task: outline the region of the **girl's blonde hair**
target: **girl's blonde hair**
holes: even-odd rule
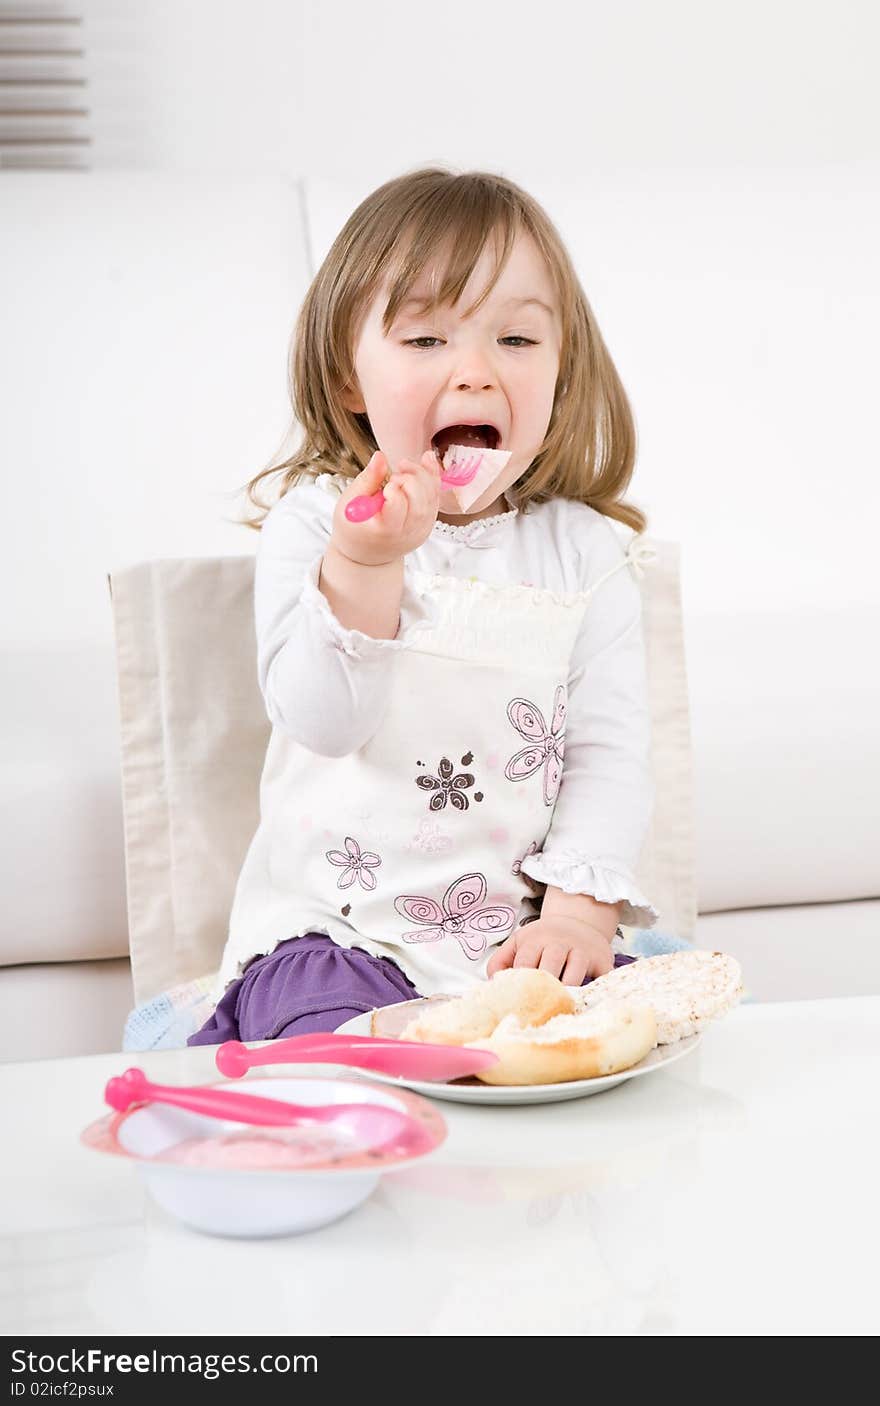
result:
[[[261,471],[246,486],[247,497],[259,513],[245,524],[259,529],[269,509],[256,490],[268,475],[282,475],[279,497],[301,479],[327,472],[356,477],[378,447],[366,414],[346,410],[340,393],[353,384],[356,334],[382,280],[388,277],[390,292],[382,327],[387,335],[401,304],[428,263],[444,248],[450,255],[432,306],[456,305],[490,237],[500,249],[493,278],[471,310],[476,310],[496,284],[519,232],[529,234],[542,254],[554,282],[562,317],[562,348],[553,408],[542,450],[508,493],[519,508],[559,497],[580,501],[642,533],[647,521],[641,509],[621,501],[633,474],[637,436],[629,401],[562,240],[546,213],[528,194],[504,177],[482,171],[459,174],[433,167],[413,171],[384,183],[357,207],[337,237],[306,294],[292,336],[289,367],[291,403],[303,438],[293,454]]]

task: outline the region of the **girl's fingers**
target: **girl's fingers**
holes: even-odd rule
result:
[[[419,462],[403,458],[398,465],[398,472],[408,471],[416,474],[419,478],[423,478],[427,475],[429,479],[439,479],[440,473],[439,463],[434,454],[425,454]]]
[[[518,945],[514,966],[534,968],[538,966],[543,949],[543,943],[537,939],[526,936]]]
[[[409,460],[402,460],[397,470],[406,480],[409,501],[412,509],[419,512],[435,511],[439,501],[439,473],[435,474],[425,463],[417,464]]]
[[[376,492],[381,486],[388,472],[388,466],[384,454],[380,451],[376,451],[372,456],[365,467],[353,482],[358,484],[358,493]]]
[[[350,497],[382,491],[385,501],[381,514],[376,514],[371,521],[374,534],[381,536],[389,533],[396,536],[404,531],[410,518],[416,520],[437,510],[435,481],[439,478],[426,461],[430,456],[423,456],[423,462],[402,459],[392,473],[383,451],[377,450],[371,456],[366,466],[352,483]]]
[[[426,471],[420,466],[411,464],[407,461],[401,461],[390,482],[397,484],[405,498],[408,511],[417,514],[425,513],[434,506],[433,497],[435,491],[432,485],[426,481]]]
[[[487,965],[487,976],[491,978],[496,972],[512,966],[516,957],[517,947],[516,937],[510,937],[496,948]]]
[[[384,490],[386,498],[392,498],[400,504],[404,513],[409,510],[410,503],[409,486],[406,478],[396,471]]]
[[[539,969],[547,972],[553,976],[559,978],[568,958],[568,948],[558,943],[551,943],[544,947],[540,958]]]
[[[385,505],[381,515],[381,527],[398,532],[402,527],[408,511],[408,502],[404,488],[400,481],[395,476],[384,488]]]
[[[587,975],[589,963],[586,956],[571,950],[560,978],[564,984],[575,986],[582,986]]]
[[[600,957],[592,962],[592,973],[594,977],[606,974],[614,969],[614,954],[609,945],[607,951],[603,949]]]

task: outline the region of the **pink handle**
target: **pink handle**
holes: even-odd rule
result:
[[[264,1126],[291,1125],[300,1121],[323,1121],[326,1117],[326,1109],[299,1105],[272,1099],[208,1088],[167,1086],[151,1083],[139,1068],[131,1068],[121,1076],[109,1080],[105,1089],[105,1101],[120,1112],[139,1102],[158,1101],[210,1116]]]
[[[371,495],[362,495],[355,498],[345,506],[345,516],[349,521],[356,522],[365,521],[380,511],[385,501],[383,493],[381,491]]]
[[[238,1041],[227,1041],[219,1046],[215,1058],[218,1070],[227,1077],[240,1078],[252,1067],[279,1063],[318,1062],[347,1064],[392,1075],[438,1081],[465,1077],[496,1064],[499,1056],[487,1050],[377,1037],[325,1033],[289,1037],[275,1040],[266,1045],[252,1049]]]
[[[363,522],[381,511],[385,501],[384,495],[381,491],[371,495],[360,495],[345,506],[345,516],[350,522]],[[469,458],[453,472],[441,474],[441,486],[451,488],[465,486],[472,482],[484,457],[481,451]]]
[[[285,1062],[289,1059],[315,1062],[345,1055],[399,1050],[403,1042],[366,1036],[304,1035],[277,1039],[266,1045],[251,1049],[239,1041],[227,1041],[218,1048],[215,1060],[218,1070],[227,1077],[234,1078],[240,1077],[253,1067]],[[417,1045],[417,1049],[425,1049],[424,1045]]]

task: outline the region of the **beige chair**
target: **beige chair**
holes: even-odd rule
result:
[[[236,880],[258,820],[259,781],[270,729],[257,683],[252,602],[254,563],[252,556],[155,561],[118,571],[110,578],[118,663],[127,895],[132,971],[137,1003],[218,969]],[[656,556],[644,566],[641,581],[652,722],[652,763],[657,795],[653,823],[637,872],[641,887],[658,908],[662,930],[690,940],[696,924],[690,729],[681,612],[678,546],[646,541]]]

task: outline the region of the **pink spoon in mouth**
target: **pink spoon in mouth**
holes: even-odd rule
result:
[[[348,521],[359,522],[367,520],[381,510],[385,502],[384,493],[380,491],[374,494],[355,497],[345,508],[345,515]],[[453,471],[441,474],[441,487],[452,488],[464,487],[471,483],[476,475],[482,462],[483,453],[479,451],[467,459]]]
[[[105,1102],[118,1111],[125,1111],[135,1104],[150,1102],[164,1103],[209,1117],[252,1125],[281,1127],[308,1124],[328,1124],[361,1145],[400,1148],[409,1152],[421,1144],[426,1135],[418,1122],[407,1114],[383,1105],[371,1103],[355,1103],[328,1105],[306,1105],[208,1087],[178,1087],[153,1084],[139,1068],[130,1068],[123,1075],[109,1079],[105,1089]]]

